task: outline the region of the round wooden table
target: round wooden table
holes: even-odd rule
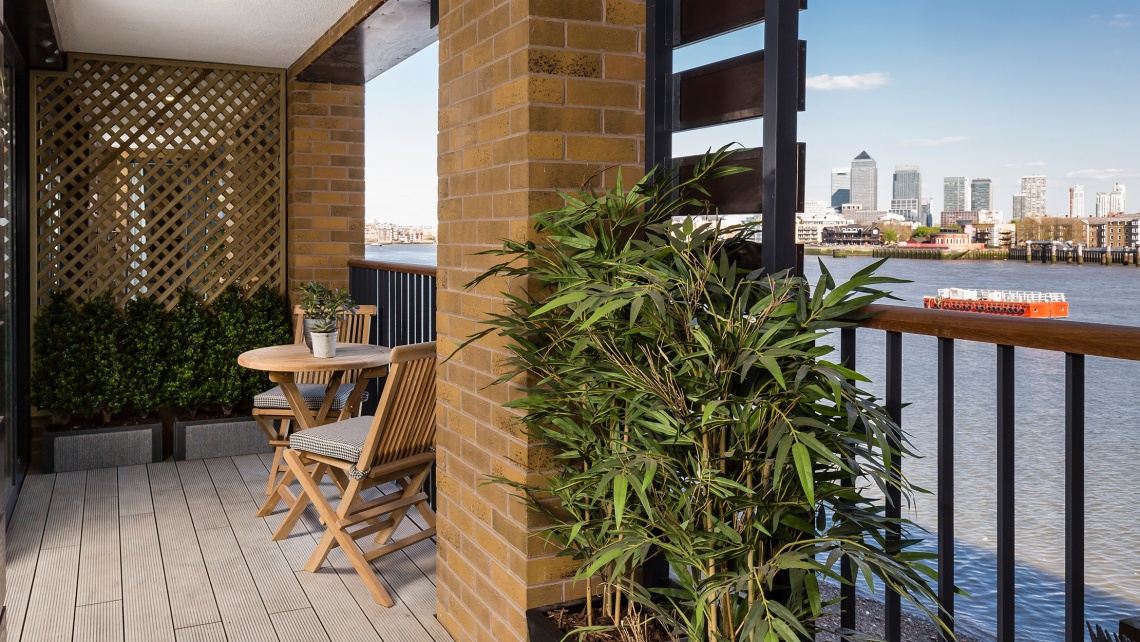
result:
[[[313,356],[305,344],[290,344],[254,349],[238,356],[238,364],[247,368],[269,372],[269,379],[280,386],[300,427],[306,429],[327,423],[327,415],[346,371],[359,370],[354,387],[336,420],[343,420],[351,417],[357,407],[369,380],[385,374],[389,363],[391,349],[387,347],[362,344],[338,344],[335,358],[318,358]],[[299,390],[295,381],[295,373],[332,371],[332,376],[326,388],[326,395],[321,408],[315,411],[310,410]]]
[[[270,380],[280,386],[299,429],[303,430],[350,418],[354,415],[370,380],[386,374],[390,358],[390,347],[346,343],[337,345],[336,356],[331,358],[318,358],[313,356],[305,344],[296,344],[273,346],[248,351],[238,356],[238,364],[244,367],[268,372]],[[273,490],[266,489],[269,497],[258,512],[258,516],[268,516],[280,500],[291,507],[297,498],[287,489],[293,478],[287,467],[281,467],[281,458],[291,431],[290,422],[281,417],[278,428],[273,427],[272,417],[262,417],[255,413],[255,418],[270,438],[270,442],[275,448],[274,462],[270,474],[270,486]],[[297,385],[296,378],[297,373],[332,371],[326,388],[324,400],[317,410],[310,409]],[[347,371],[358,371],[353,388],[335,419],[328,416],[344,376]],[[275,481],[279,472],[284,474],[280,481]]]

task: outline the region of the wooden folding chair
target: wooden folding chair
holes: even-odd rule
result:
[[[327,528],[305,569],[315,573],[335,546],[340,546],[378,604],[388,607],[394,603],[369,564],[373,560],[435,535],[436,520],[423,487],[434,462],[436,351],[435,342],[393,348],[389,375],[375,417],[362,416],[294,433],[283,456],[290,470],[281,483],[287,483],[295,476],[303,491],[272,538],[279,541],[289,535],[309,502],[313,503]],[[392,539],[399,524],[413,506],[423,517],[429,528],[398,540]],[[335,510],[319,488],[320,480],[328,473],[343,493]],[[361,491],[394,481],[400,489],[366,501],[361,497]],[[375,534],[378,547],[364,553],[355,540]]]
[[[266,490],[266,495],[271,495],[279,480],[279,476],[288,469],[282,462],[283,451],[289,446],[288,438],[295,426],[293,420],[294,414],[279,385],[254,397],[253,417],[267,436],[275,450]],[[370,305],[356,306],[354,314],[343,314],[338,317],[338,343],[368,343],[372,321],[377,312],[376,306]],[[331,382],[332,372],[298,373],[296,381],[308,407],[316,412],[325,403],[327,388]],[[353,388],[352,384],[357,374],[351,371],[342,377],[331,401],[327,416],[337,418],[348,401]],[[304,344],[304,315],[299,305],[294,307],[295,326],[294,344]],[[359,411],[353,407],[351,415]]]

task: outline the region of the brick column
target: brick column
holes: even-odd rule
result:
[[[348,259],[364,256],[364,86],[307,83],[290,80],[287,90],[287,178],[288,286],[291,295],[301,283],[316,280],[332,286],[346,288],[348,284]]]
[[[438,329],[442,352],[476,331],[488,311],[502,311],[504,282],[486,283],[471,292],[462,287],[495,261],[472,254],[499,245],[501,238],[527,239],[532,233],[529,214],[561,204],[555,190],[611,184],[619,167],[628,185],[643,173],[644,1],[628,0],[442,0],[440,30]],[[525,609],[581,596],[585,586],[568,580],[576,563],[545,549],[543,541],[531,535],[540,525],[502,486],[485,486],[488,474],[522,480],[550,467],[549,453],[521,433],[510,412],[501,407],[516,390],[488,385],[500,372],[505,350],[497,338],[475,344],[441,367],[438,386],[439,456],[438,618],[458,642],[473,640],[526,640]]]

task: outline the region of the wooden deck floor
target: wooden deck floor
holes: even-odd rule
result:
[[[251,455],[27,477],[8,530],[7,603],[8,640],[59,642],[65,640],[149,642],[376,640],[386,642],[450,642],[450,638],[435,618],[435,544],[429,539],[378,560],[375,565],[397,604],[390,609],[377,606],[338,548],[316,574],[302,570],[322,531],[312,507],[287,541],[271,542],[270,534],[285,513],[283,505],[267,520],[253,516],[263,498],[270,456]],[[417,513],[401,525],[401,529],[420,529]]]

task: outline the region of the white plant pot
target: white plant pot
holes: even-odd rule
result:
[[[311,332],[313,356],[317,358],[332,358],[336,356],[336,352],[337,332],[325,333]]]
[[[313,352],[312,333],[313,326],[316,322],[315,320],[307,318],[303,320],[303,333],[304,341],[311,354]]]

